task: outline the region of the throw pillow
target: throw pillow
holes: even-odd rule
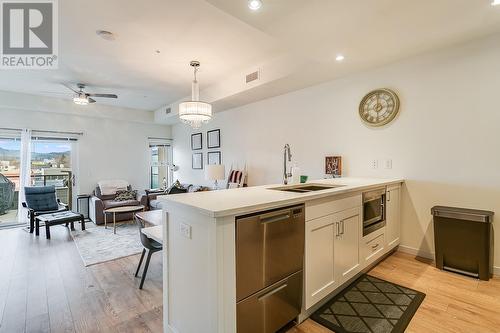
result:
[[[177,179],[172,185],[165,190],[165,193],[168,194],[186,193],[187,191],[187,189],[183,188],[181,184]]]
[[[116,192],[116,196],[114,200],[116,201],[120,201],[135,200],[137,196],[137,191],[135,190],[131,190],[129,191],[125,190],[121,190]]]

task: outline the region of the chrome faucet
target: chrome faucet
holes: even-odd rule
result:
[[[287,172],[287,154],[288,156],[288,162],[292,162],[291,161],[292,156],[290,146],[289,144],[285,144],[284,148],[283,163],[283,184],[286,185],[288,184],[288,178],[292,176],[291,173],[292,172]]]

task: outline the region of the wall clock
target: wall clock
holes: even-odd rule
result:
[[[362,120],[369,126],[382,126],[391,122],[396,116],[399,110],[400,103],[397,94],[393,91],[389,89],[377,89],[367,94],[362,100],[359,107],[359,114]]]

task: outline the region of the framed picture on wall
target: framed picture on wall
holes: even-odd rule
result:
[[[207,148],[210,149],[215,148],[219,148],[221,147],[220,138],[220,129],[215,129],[217,130],[212,130],[207,132]]]
[[[221,164],[221,153],[220,151],[217,151],[213,152],[208,152],[207,155],[207,165],[217,165]]]
[[[191,146],[192,150],[201,150],[203,147],[202,133],[196,133],[191,135]]]
[[[203,169],[203,153],[193,153],[192,158],[192,169]]]
[[[342,157],[340,156],[329,156],[325,157],[325,173],[326,175],[330,175],[334,178],[337,178],[342,176]]]

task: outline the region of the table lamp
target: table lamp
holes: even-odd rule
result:
[[[220,164],[216,165],[207,165],[206,169],[206,173],[205,176],[207,180],[213,180],[214,182],[214,186],[217,191],[218,187],[218,180],[224,180],[225,178],[225,166]]]

